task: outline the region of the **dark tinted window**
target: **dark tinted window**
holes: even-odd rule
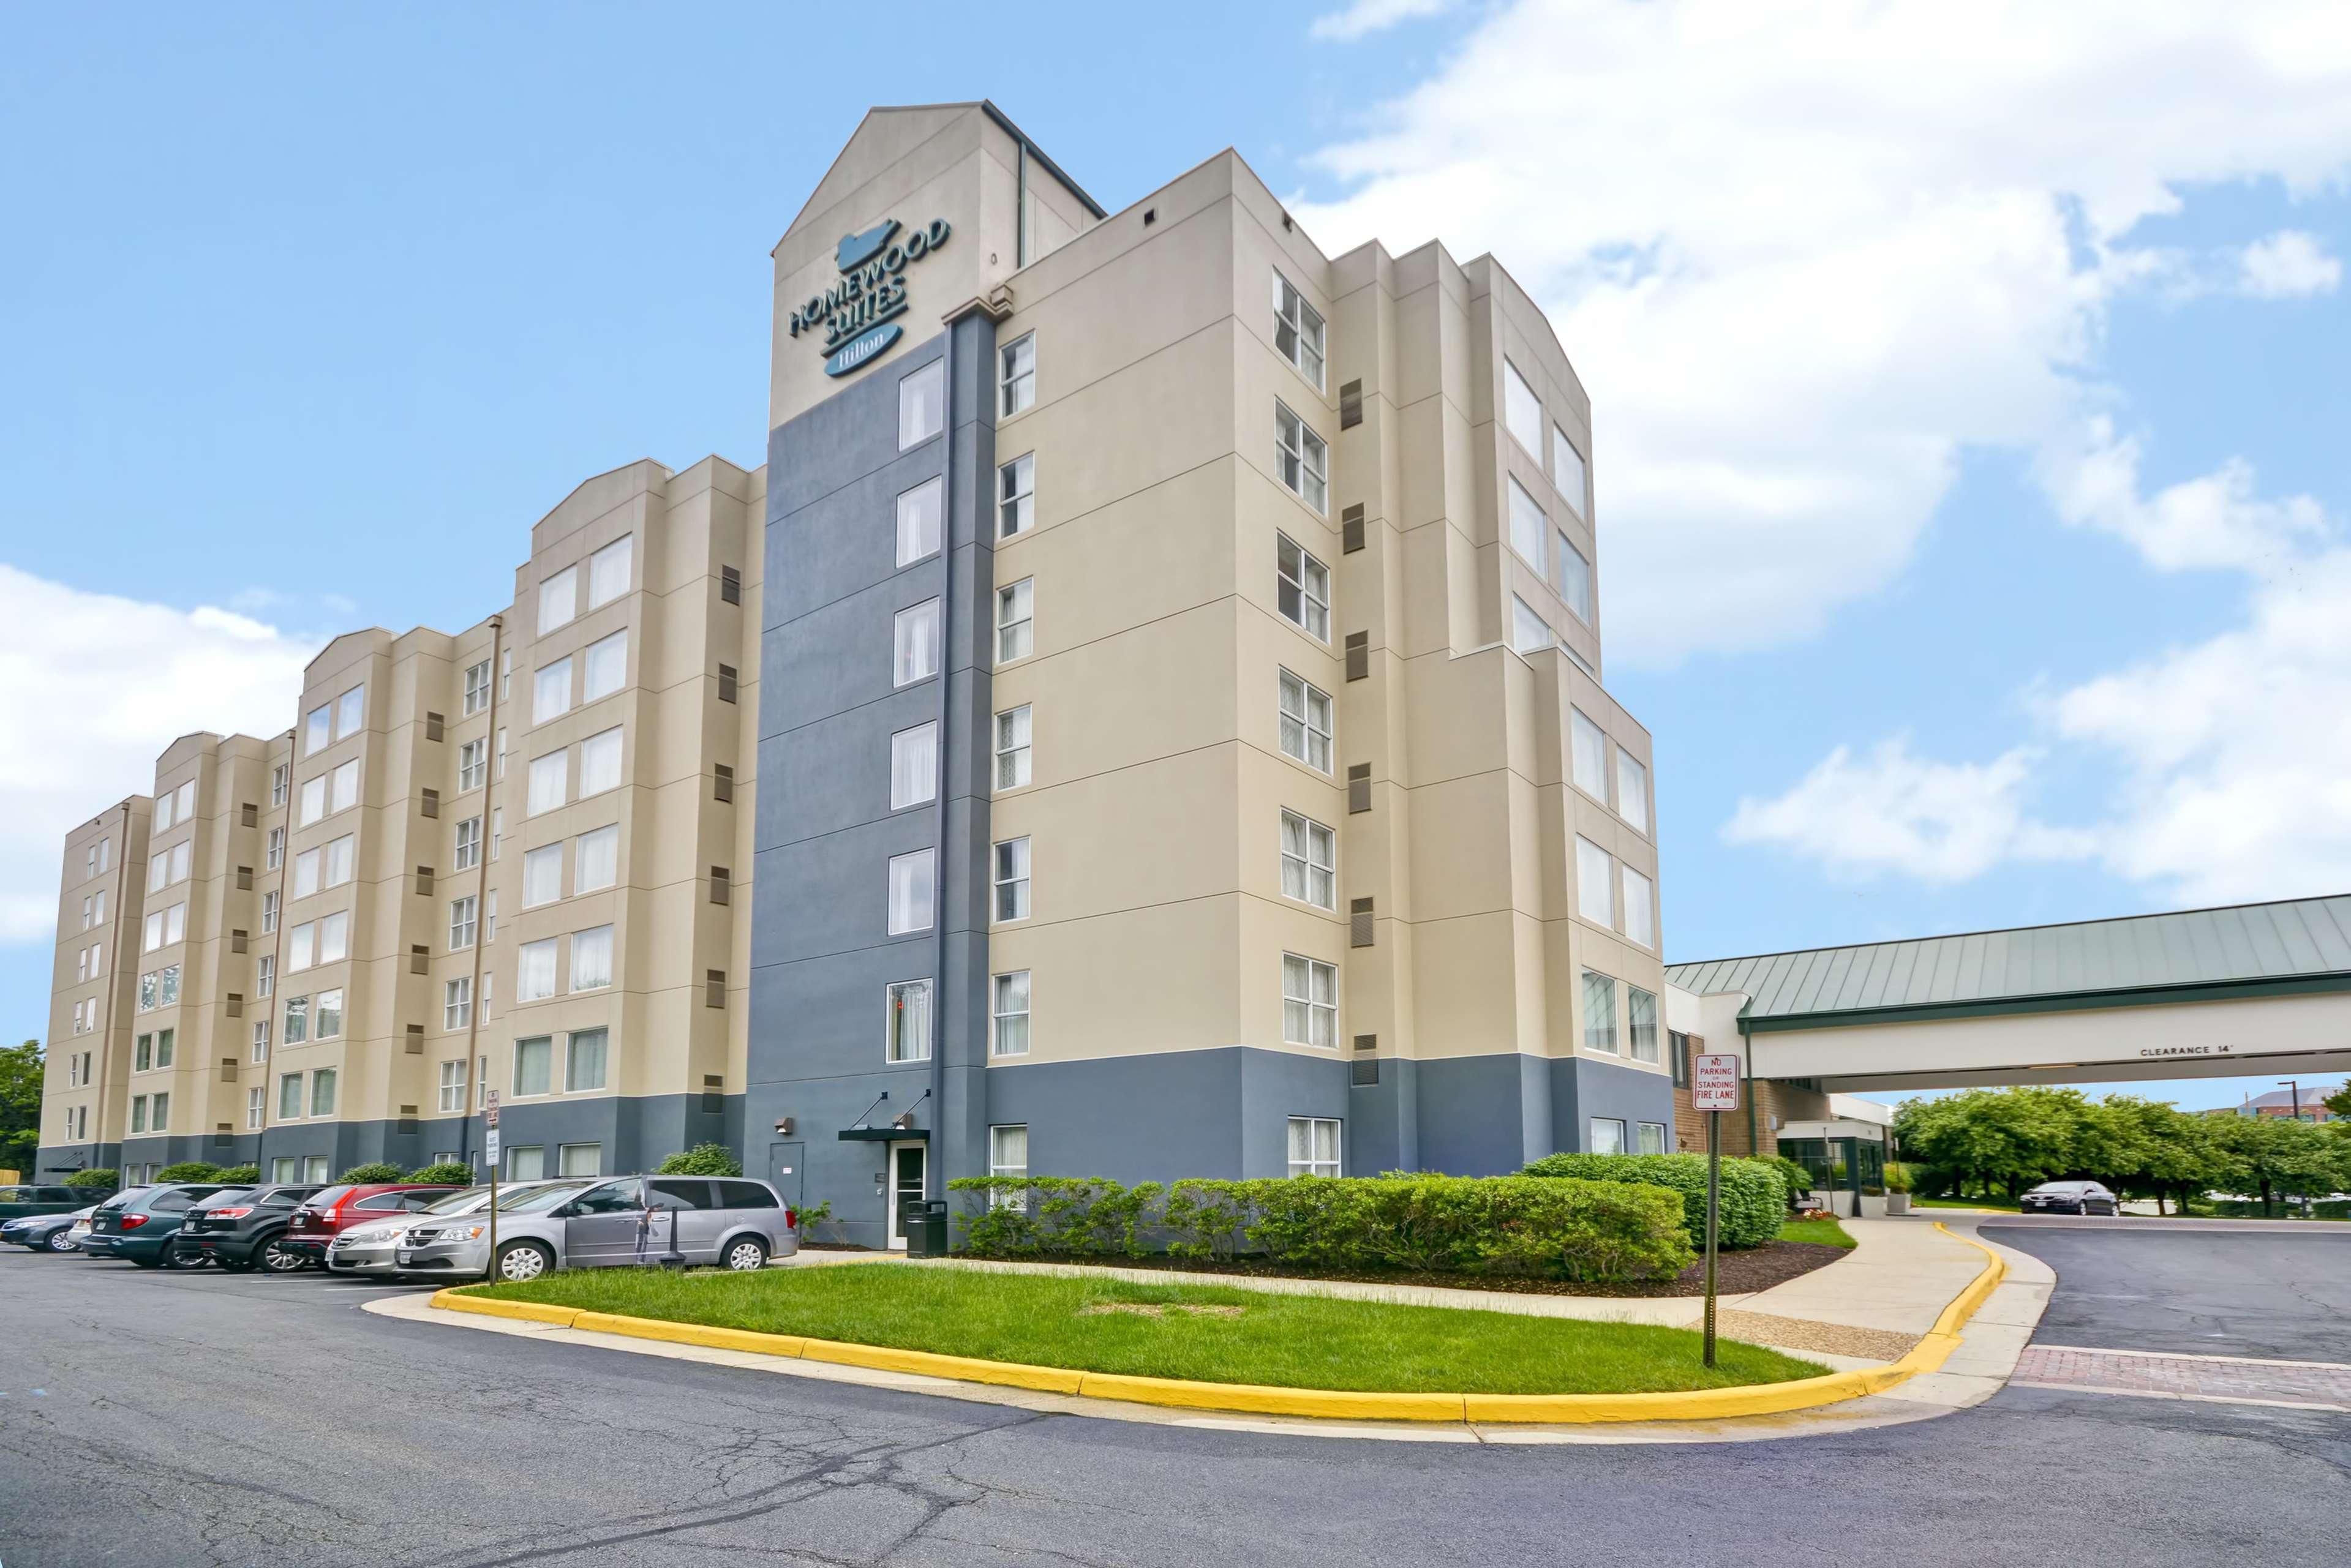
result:
[[[574,1212],[584,1215],[640,1211],[643,1206],[641,1183],[632,1179],[600,1186],[582,1195],[576,1202]]]
[[[305,1201],[305,1207],[321,1209],[328,1209],[353,1189],[350,1185],[329,1186],[317,1192]]]
[[[280,1189],[264,1194],[259,1200],[259,1206],[275,1208],[290,1208],[301,1202],[304,1195],[297,1189]]]
[[[780,1206],[772,1191],[764,1184],[749,1180],[722,1180],[716,1182],[721,1206],[729,1208],[773,1208]]]
[[[195,1202],[195,1194],[183,1191],[172,1191],[158,1195],[146,1205],[150,1213],[175,1213],[189,1209]]]
[[[393,1192],[380,1194],[358,1200],[348,1206],[350,1209],[370,1212],[400,1211],[407,1207],[403,1201],[405,1194]]]
[[[652,1178],[646,1183],[653,1206],[659,1207],[690,1209],[707,1209],[716,1207],[711,1196],[711,1184],[705,1180],[673,1177]]]
[[[437,1188],[425,1188],[408,1191],[398,1195],[402,1209],[412,1212],[425,1209],[448,1194],[448,1189]]]

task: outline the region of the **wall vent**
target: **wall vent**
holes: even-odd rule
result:
[[[1347,506],[1343,512],[1343,553],[1355,553],[1364,549],[1366,540],[1365,510],[1362,503]]]
[[[718,667],[717,674],[719,701],[732,704],[737,701],[738,692],[738,670],[734,666],[721,664]]]
[[[421,791],[421,814],[427,819],[437,819],[440,814],[440,795],[438,789],[427,788]]]
[[[240,805],[240,820],[242,827],[250,829],[257,826],[258,809],[256,803],[246,802]]]
[[[1350,945],[1353,947],[1367,947],[1374,945],[1374,902],[1371,897],[1351,899],[1350,927]]]
[[[428,741],[438,742],[444,739],[444,717],[441,713],[428,711],[425,716],[425,737]]]
[[[229,1124],[216,1124],[212,1142],[214,1148],[225,1148],[234,1146],[235,1138]]]
[[[415,870],[415,892],[418,895],[430,896],[434,891],[434,870],[429,866],[417,866]]]
[[[234,1019],[242,1017],[244,1010],[244,997],[242,993],[227,992],[225,998],[225,1016]]]
[[[1365,763],[1350,765],[1347,774],[1347,789],[1348,810],[1352,813],[1368,812],[1372,808],[1371,765]]]
[[[405,1054],[423,1055],[424,1048],[424,1029],[421,1023],[411,1023],[404,1027],[404,1043]]]
[[[1380,1081],[1380,1061],[1375,1057],[1353,1061],[1350,1063],[1352,1086],[1360,1087],[1377,1086]]]
[[[739,605],[741,601],[741,575],[737,569],[731,567],[722,567],[720,580],[720,598],[726,603]]]
[[[410,974],[421,976],[429,973],[429,948],[423,945],[412,945],[410,948]]]
[[[1344,644],[1345,680],[1352,682],[1367,678],[1369,672],[1368,643],[1368,631],[1348,633]]]
[[[726,973],[722,970],[712,969],[705,972],[705,1007],[723,1009],[726,1006]]]
[[[700,1098],[700,1108],[703,1113],[716,1114],[724,1112],[723,1077],[716,1075],[704,1075],[703,1087]]]
[[[235,1084],[237,1081],[238,1061],[234,1057],[220,1058],[219,1075],[218,1082],[224,1084]]]
[[[241,955],[247,952],[248,943],[248,933],[243,929],[233,929],[231,933],[231,953]]]
[[[239,865],[235,872],[235,886],[238,891],[250,891],[252,887],[253,869],[249,866]]]
[[[709,900],[713,904],[726,905],[731,904],[731,873],[728,868],[714,866],[709,869]]]
[[[714,765],[713,780],[713,799],[723,803],[731,803],[734,799],[735,776],[733,768],[726,764]]]
[[[1363,384],[1359,379],[1343,383],[1340,392],[1340,427],[1343,430],[1354,427],[1363,422]]]

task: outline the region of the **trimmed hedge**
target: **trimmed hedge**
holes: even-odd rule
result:
[[[472,1186],[476,1178],[473,1167],[463,1161],[444,1161],[437,1164],[428,1165],[411,1171],[404,1179],[411,1182],[440,1185]]]
[[[1573,1178],[1597,1182],[1638,1183],[1671,1189],[1680,1194],[1687,1240],[1694,1249],[1704,1243],[1708,1159],[1699,1155],[1613,1155],[1561,1153],[1526,1166],[1523,1176],[1540,1178]],[[1786,1186],[1775,1161],[1736,1158],[1721,1160],[1719,1245],[1734,1249],[1758,1247],[1773,1239],[1787,1212]]]
[[[220,1167],[209,1162],[191,1161],[170,1165],[158,1171],[155,1180],[162,1184],[198,1183],[217,1180],[220,1176]]]
[[[1193,1180],[1128,1186],[1102,1178],[971,1177],[950,1181],[950,1190],[986,1197],[987,1207],[957,1215],[967,1249],[998,1257],[1063,1259],[1152,1253],[1223,1260],[1245,1254],[1304,1270],[1525,1275],[1591,1282],[1671,1278],[1693,1260],[1674,1195],[1653,1186],[1620,1183],[1394,1175],[1370,1178],[1285,1177],[1242,1181]]]
[[[119,1183],[119,1170],[110,1167],[96,1167],[77,1171],[66,1176],[61,1184],[77,1191],[116,1190]]]
[[[674,1154],[664,1160],[656,1169],[656,1174],[719,1176],[742,1176],[742,1163],[726,1145],[705,1142],[690,1150]]]
[[[372,1162],[356,1166],[348,1169],[336,1178],[337,1184],[370,1184],[398,1183],[407,1179],[401,1166],[384,1162]]]

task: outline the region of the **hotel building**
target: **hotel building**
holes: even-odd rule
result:
[[[477,1151],[481,1092],[498,1089],[510,1170],[632,1169],[709,1138],[870,1244],[892,1239],[895,1202],[988,1171],[1149,1178],[1510,1169],[1558,1149],[1673,1146],[1650,737],[1604,690],[1589,400],[1547,321],[1496,259],[1369,245],[1327,256],[1230,151],[1110,214],[990,104],[873,110],[777,245],[768,465],[750,474],[714,457],[677,476],[646,463],[591,480],[536,528],[511,606],[465,632],[353,633],[314,663],[290,735],[176,742],[154,786],[68,837],[42,1166],[262,1157],[266,1174]]]

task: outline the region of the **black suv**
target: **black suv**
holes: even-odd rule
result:
[[[308,1266],[309,1259],[278,1245],[299,1203],[323,1189],[316,1184],[268,1186],[219,1198],[216,1207],[203,1207],[192,1213],[175,1240],[179,1249],[214,1262],[225,1271],[249,1271],[258,1267],[271,1272],[294,1272]]]

